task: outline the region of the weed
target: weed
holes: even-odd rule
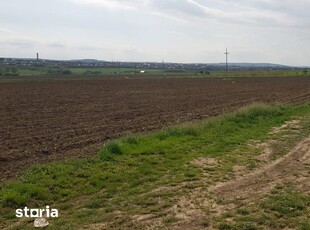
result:
[[[122,155],[123,153],[123,152],[121,148],[120,143],[117,141],[111,141],[107,143],[105,147],[100,153],[101,158],[104,160],[108,161],[113,160],[115,156]]]

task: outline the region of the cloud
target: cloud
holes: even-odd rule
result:
[[[280,17],[282,21],[286,23],[283,25],[298,26],[308,26],[310,23],[310,13],[309,15],[310,1],[308,0],[299,0],[295,1],[287,0],[258,0],[254,1],[242,0],[236,1],[226,0],[222,0],[227,6],[236,9],[238,9],[243,12],[249,11],[254,12],[261,12],[266,15],[272,16],[273,15],[277,15],[278,20]],[[288,23],[289,20],[292,23]],[[210,0],[215,1],[217,0]]]
[[[163,11],[170,14],[182,14],[197,17],[206,17],[209,15],[208,14],[204,8],[193,1],[185,0],[158,0],[156,1],[149,1],[148,6],[152,9],[156,11]]]
[[[52,42],[45,45],[51,48],[65,48],[68,46],[66,45],[62,42],[58,41],[56,42]]]
[[[79,4],[94,5],[110,8],[115,9],[124,9],[131,10],[138,9],[141,4],[144,5],[142,4],[146,1],[140,0],[70,0],[72,1]]]
[[[15,34],[17,33],[13,31],[5,28],[0,28],[0,33],[5,34]]]
[[[31,48],[35,47],[38,43],[34,41],[30,40],[22,39],[13,39],[5,41],[6,44],[10,46],[12,46],[18,48]]]
[[[242,23],[269,26],[300,26],[309,24],[310,18],[305,10],[310,8],[310,1],[305,0],[301,0],[294,2],[287,0],[265,0],[251,1],[243,0],[237,1],[223,0],[219,3],[215,3],[216,0],[70,0],[76,3],[83,4],[93,5],[111,9],[122,10],[140,10],[140,11],[153,14],[177,19],[188,20],[192,19],[207,20],[212,20],[228,24],[235,23]],[[306,19],[299,14],[298,12],[302,12],[302,15],[305,15]]]
[[[198,1],[192,0],[158,0],[156,1],[149,1],[151,6],[155,9],[162,10],[166,12],[166,13],[175,14],[176,16],[180,15],[192,17],[199,18],[203,20],[213,20],[229,24],[232,23],[243,23],[270,26],[289,26],[293,25],[297,22],[293,17],[285,15],[281,12],[272,12],[260,9],[253,7],[244,9],[242,5],[238,4],[235,4],[233,9],[226,4],[226,6],[221,8],[219,7],[212,7],[208,0],[203,3]]]

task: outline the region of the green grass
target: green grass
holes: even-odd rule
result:
[[[237,164],[252,168],[257,163],[253,156],[257,155],[258,151],[250,148],[247,143],[252,140],[265,140],[272,127],[277,126],[294,116],[310,116],[310,104],[298,107],[278,106],[269,106],[261,104],[257,104],[240,109],[234,113],[228,114],[195,124],[186,124],[174,127],[147,135],[132,136],[108,142],[102,149],[97,157],[34,166],[19,179],[2,184],[0,192],[0,221],[4,227],[15,221],[14,216],[15,209],[19,207],[43,207],[47,204],[59,209],[61,218],[51,221],[50,229],[66,228],[86,225],[92,223],[109,221],[112,227],[123,228],[133,228],[130,216],[152,213],[156,216],[163,216],[166,224],[178,221],[172,216],[166,216],[165,210],[174,205],[178,197],[184,193],[196,187],[207,187],[216,182],[229,179],[233,166]],[[195,166],[190,162],[199,157],[217,158],[221,162],[214,168],[203,168]],[[202,184],[199,180],[204,172],[208,172],[209,178],[209,184]],[[29,224],[22,223],[23,228],[31,228]],[[169,187],[169,189],[156,191],[154,189]],[[187,183],[185,187],[177,187],[183,182]],[[123,215],[116,216],[114,212],[121,212]],[[246,210],[241,210],[239,214],[246,214]],[[264,208],[272,210],[272,206]],[[225,229],[224,222],[221,229]]]
[[[63,70],[70,70],[72,75],[95,75],[118,76],[126,76],[131,77],[142,76],[158,76],[162,77],[162,70],[158,69],[146,69],[124,68],[97,67],[65,68],[67,67],[59,68],[44,66],[39,67],[26,68],[16,67],[16,74],[21,76],[50,75],[61,75]],[[299,70],[282,70],[260,71],[232,71],[228,72],[220,71],[216,71],[205,73],[205,70],[204,73],[200,73],[200,71],[178,71],[168,70],[164,73],[166,77],[228,77],[226,78],[235,77],[287,77],[310,76],[310,71],[305,72],[301,69]],[[141,74],[140,71],[145,70],[145,73]],[[3,71],[3,76],[7,75]]]
[[[162,72],[161,70],[145,69],[125,68],[106,68],[103,67],[99,68],[70,68],[70,69],[73,73],[74,74],[84,74],[111,75],[120,75],[124,76],[141,75],[147,75],[152,74],[150,75],[157,74],[161,74]],[[144,74],[140,74],[140,71],[143,70],[146,72]]]
[[[229,213],[229,218],[233,220],[228,222],[223,220],[219,224],[219,229],[231,229],[235,230],[242,229],[282,229],[286,228],[303,230],[310,229],[310,223],[309,219],[310,211],[310,195],[308,194],[302,193],[295,189],[292,185],[287,184],[283,186],[279,186],[273,190],[260,202],[256,204],[247,204],[233,211],[233,213]],[[227,218],[227,212],[222,215],[223,219]]]
[[[300,193],[289,187],[287,187],[283,189],[275,189],[261,204],[262,208],[266,211],[271,213],[277,217],[279,218],[284,217],[293,217],[302,216],[307,209],[310,205],[310,195],[308,195]]]
[[[70,74],[81,75],[111,75],[120,76],[118,75],[126,76],[139,75],[137,76],[150,75],[158,75],[163,74],[161,70],[144,69],[126,68],[112,68],[100,67],[88,68],[85,67],[81,68],[63,68],[63,70],[69,70],[73,73]],[[35,67],[37,68],[27,69],[19,68],[16,73],[19,75],[36,75],[57,74],[61,74],[61,69],[57,68],[39,67]],[[139,73],[142,69],[146,72],[143,74]]]

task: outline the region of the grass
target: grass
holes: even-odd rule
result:
[[[73,73],[74,74],[92,74],[112,75],[120,75],[120,74],[124,76],[127,75],[129,76],[134,75],[141,75],[140,72],[141,70],[145,71],[145,74],[161,74],[162,72],[161,70],[145,69],[125,68],[106,68],[103,67],[99,68],[70,68],[70,69]]]
[[[310,195],[300,192],[290,184],[286,184],[283,186],[278,186],[273,190],[259,203],[250,205],[246,204],[229,214],[225,213],[222,216],[223,220],[219,224],[219,229],[230,229],[234,230],[241,229],[282,229],[286,228],[293,229],[299,229],[303,230],[310,229],[309,214],[310,216]],[[225,220],[228,215],[231,220],[229,222]]]
[[[136,75],[143,75],[143,74],[139,74],[142,69],[129,68],[112,68],[102,67],[90,68],[84,67],[86,68],[62,68],[65,70],[70,70],[71,74],[80,75],[116,75],[116,76],[120,75],[124,76],[129,75],[127,76]],[[61,70],[62,69],[58,68],[40,67],[36,67],[31,69],[27,69],[19,68],[16,73],[19,75],[34,75],[61,74]],[[159,75],[163,72],[160,70],[147,69],[143,69],[145,72],[144,74],[152,74],[151,75],[155,74]]]
[[[306,195],[296,191],[293,188],[289,187],[284,187],[286,188],[275,189],[261,204],[262,208],[266,211],[273,214],[274,215],[279,218],[284,217],[293,217],[302,216],[306,210],[310,205],[310,195]]]
[[[74,75],[95,75],[118,76],[126,76],[130,77],[137,76],[158,76],[162,77],[162,70],[158,69],[144,69],[126,68],[96,67],[82,67],[78,68],[54,67],[43,66],[41,67],[24,68],[20,67],[16,68],[16,73],[12,73],[2,74],[4,76],[8,74],[16,74],[22,76],[49,75],[61,75],[64,70],[70,71]],[[298,70],[282,70],[260,71],[229,71],[231,72],[218,71],[208,72],[208,74],[193,70],[189,71],[178,71],[168,70],[164,73],[166,77],[228,77],[226,78],[235,77],[289,77],[310,76],[310,71],[305,71],[302,69]],[[140,72],[142,70],[146,72],[142,74]],[[63,74],[66,76],[69,74]]]
[[[109,223],[111,228],[135,228],[130,218],[134,215],[153,214],[158,217],[163,217],[167,225],[176,221],[175,217],[169,215],[164,211],[174,205],[179,196],[196,187],[207,187],[218,181],[224,181],[229,179],[234,165],[243,165],[248,168],[255,167],[256,163],[255,157],[259,152],[250,148],[247,143],[252,140],[265,140],[272,127],[280,125],[294,116],[310,116],[310,104],[297,107],[279,106],[269,106],[262,104],[256,104],[241,109],[235,112],[194,124],[186,124],[166,129],[152,134],[132,136],[108,142],[102,149],[97,157],[34,166],[19,179],[2,184],[0,192],[0,226],[7,226],[16,222],[14,215],[15,209],[26,206],[35,208],[47,205],[59,209],[61,218],[51,220],[51,229],[80,227],[88,224],[105,222]],[[214,168],[203,168],[195,166],[190,162],[200,157],[216,158],[221,162]],[[205,172],[208,172],[208,183],[202,184],[199,180]],[[278,211],[272,206],[268,206],[268,201],[263,207],[271,212]],[[31,228],[31,224],[22,222],[18,226],[24,229]],[[223,222],[219,229],[229,229],[229,224]],[[248,216],[247,210],[239,210],[238,215]],[[251,230],[251,225],[243,227]],[[183,188],[178,185],[186,183]]]

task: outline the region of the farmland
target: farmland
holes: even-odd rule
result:
[[[108,140],[135,133],[147,133],[164,127],[183,122],[199,120],[220,114],[254,102],[274,103],[279,102],[297,104],[310,101],[310,78],[303,77],[287,78],[235,78],[175,79],[112,79],[102,78],[88,79],[78,78],[74,81],[63,78],[56,80],[36,81],[21,81],[15,82],[5,81],[0,84],[0,99],[1,103],[0,112],[0,174],[1,180],[15,177],[35,163],[43,163],[71,158],[91,156],[96,155],[103,144]]]
[[[92,76],[122,77],[129,77],[133,78],[150,76],[155,77],[161,76],[172,77],[220,77],[224,76],[229,77],[310,77],[310,71],[301,68],[297,69],[289,70],[269,70],[249,71],[235,70],[230,72],[220,71],[209,71],[204,69],[202,70],[199,69],[195,70],[170,70],[168,69],[164,71],[161,69],[137,68],[99,67],[82,67],[50,68],[46,67],[24,68],[19,68],[13,67],[14,71],[11,70],[7,72],[5,72],[3,67],[0,66],[0,76],[10,75],[11,77],[22,76],[37,76],[41,77],[44,75],[47,77],[55,77],[55,75],[59,75],[65,77],[77,75]]]
[[[0,154],[1,185],[0,194],[0,229],[33,229],[33,218],[15,218],[15,208],[50,206],[59,210],[61,217],[54,219],[49,218],[50,229],[258,229],[282,229],[286,227],[294,229],[308,229],[310,199],[309,192],[310,77],[194,78],[141,78],[137,79],[75,76],[70,77],[54,76],[55,77],[2,78],[0,85]]]
[[[49,229],[218,229],[309,229],[310,200],[309,189],[310,105],[306,104],[299,106],[270,106],[256,103],[231,113],[190,124],[184,124],[143,135],[135,135],[108,142],[100,151],[98,155],[77,160],[69,160],[34,166],[17,179],[3,184],[0,193],[0,228],[5,229],[33,229],[33,218],[15,218],[15,209],[25,207],[44,207],[48,204],[60,211],[60,218],[47,218],[50,223]]]

